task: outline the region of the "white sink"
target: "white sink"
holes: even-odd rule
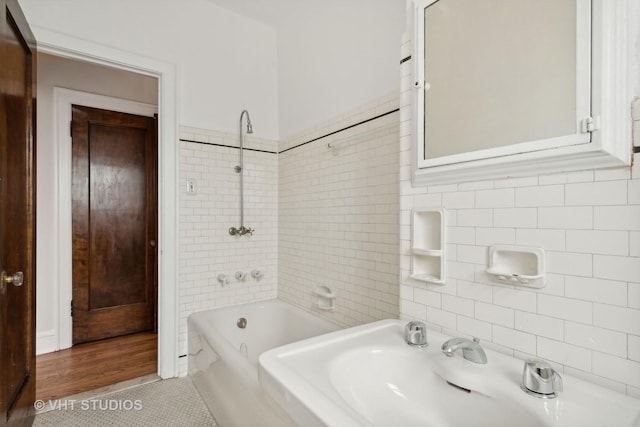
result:
[[[534,415],[521,405],[503,405],[508,398],[495,389],[489,381],[477,381],[485,372],[471,372],[468,381],[456,381],[463,384],[455,386],[447,372],[439,367],[434,369],[433,352],[419,351],[406,345],[402,347],[374,347],[352,350],[338,357],[331,362],[330,380],[338,394],[353,408],[373,425],[390,426],[449,426],[485,425],[490,426],[512,426],[515,419],[520,420],[519,426],[535,426],[541,424]],[[468,371],[482,371],[485,365],[467,366]],[[470,412],[459,408],[474,408]]]
[[[384,320],[312,338],[268,351],[260,356],[259,366],[260,381],[265,390],[301,426],[442,426],[474,425],[479,426],[640,426],[640,401],[563,374],[564,390],[557,399],[545,400],[528,395],[520,390],[523,362],[486,349],[488,360],[487,365],[478,365],[463,359],[459,353],[449,359],[440,352],[440,345],[450,337],[430,330],[428,336],[430,347],[421,349],[408,346],[403,339],[404,322],[397,320]]]

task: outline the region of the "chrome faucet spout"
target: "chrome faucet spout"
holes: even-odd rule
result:
[[[468,360],[474,363],[483,364],[487,364],[487,358],[484,349],[481,347],[477,338],[470,340],[466,338],[452,338],[444,343],[441,347],[443,353],[448,357],[452,357],[457,349],[462,349],[464,359]]]

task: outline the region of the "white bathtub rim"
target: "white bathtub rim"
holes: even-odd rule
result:
[[[268,298],[252,301],[240,303],[232,303],[211,308],[194,311],[187,318],[203,316],[206,313],[214,311],[236,308],[246,307],[254,305],[258,305],[272,302],[285,305],[302,311],[331,324],[340,329],[344,329],[346,326],[332,319],[327,319],[326,317],[320,316],[320,312],[309,308],[293,304],[287,301],[285,301],[277,297]]]

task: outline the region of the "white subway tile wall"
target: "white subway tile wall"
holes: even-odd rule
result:
[[[478,336],[489,347],[522,358],[534,355],[548,360],[565,372],[631,395],[640,396],[640,166],[640,155],[635,155],[635,167],[423,187],[411,187],[411,105],[411,61],[402,64],[400,167],[400,257],[401,279],[400,310],[402,318],[426,320],[430,327],[465,336]],[[410,279],[410,212],[414,207],[446,207],[448,223],[448,279],[445,286],[429,285]],[[546,249],[547,287],[538,290],[493,284],[483,270],[487,267],[488,246],[495,243],[538,246]]]
[[[279,224],[278,297],[345,326],[351,326],[385,318],[398,318],[399,287],[398,244],[399,239],[398,122],[398,95],[378,100],[355,111],[281,142],[279,161]],[[337,294],[334,311],[323,311],[315,308],[316,296],[312,293],[317,286],[327,286]],[[391,113],[327,137],[322,136],[390,112]]]
[[[233,170],[239,161],[239,136],[215,131],[181,127],[180,141],[179,248],[180,257],[179,310],[179,354],[187,354],[187,316],[194,312],[229,305],[277,297],[278,217],[278,163],[276,142],[254,138],[250,135],[245,137],[244,166],[244,224],[256,230],[252,236],[231,236],[228,232],[229,227],[239,227],[239,175]],[[230,279],[230,283],[222,287],[216,278],[218,274],[226,274]],[[262,270],[264,276],[259,282],[248,275],[254,269]],[[186,181],[191,179],[195,185],[195,194],[187,194]],[[236,271],[247,273],[247,278],[242,282],[235,279]],[[186,356],[180,359],[180,373],[186,374]]]

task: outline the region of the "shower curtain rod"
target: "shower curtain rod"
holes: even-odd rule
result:
[[[280,154],[293,149],[319,140],[347,130],[380,118],[399,111],[399,107],[395,109],[371,118],[362,121],[328,133],[324,135],[320,136],[286,149],[279,152],[278,154]]]
[[[372,135],[380,133],[381,128],[377,128],[371,129],[354,135],[348,136],[344,138],[329,142],[326,144],[326,148],[329,150],[333,149],[350,144],[356,142],[362,142],[366,138]]]
[[[280,154],[299,147],[331,136],[377,119],[381,118],[399,111],[399,108],[394,109],[379,115],[362,121],[328,133],[326,134],[296,145],[278,152],[279,151],[273,151],[249,148],[244,148],[244,150],[258,152],[273,154]],[[239,147],[231,145],[185,139],[180,138],[180,142],[186,142],[207,145],[231,148],[239,149]]]

